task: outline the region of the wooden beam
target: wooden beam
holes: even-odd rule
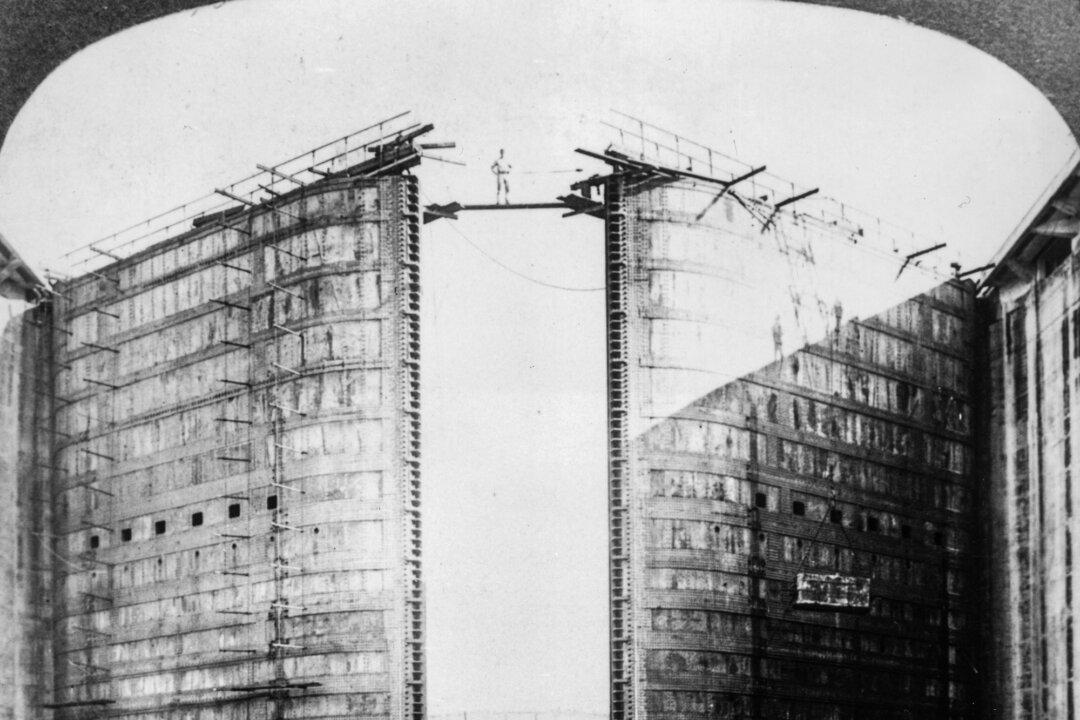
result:
[[[527,203],[505,204],[479,204],[463,205],[460,210],[519,210],[542,209],[565,209],[566,205],[561,202],[548,202],[546,203]]]
[[[293,182],[300,186],[306,185],[303,181],[299,180],[296,176],[276,169],[276,168],[265,166],[260,164],[256,164],[256,167],[261,170],[269,173],[273,175]]]
[[[99,254],[110,258],[117,261],[122,261],[124,258],[109,251],[103,250],[98,248],[93,245],[87,247],[92,251]]]

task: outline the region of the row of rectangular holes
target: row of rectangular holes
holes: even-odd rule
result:
[[[228,506],[228,517],[231,519],[240,517],[241,513],[240,503],[233,503]],[[199,511],[191,514],[191,526],[195,527],[203,525],[203,513]],[[167,527],[166,520],[157,520],[154,524],[155,535],[165,534]],[[266,510],[275,510],[277,506],[277,495],[267,495]],[[132,540],[132,529],[129,527],[121,529],[121,542],[128,542]],[[89,539],[89,547],[94,550],[100,546],[100,537],[92,534]]]
[[[880,532],[880,524],[878,518],[868,514],[865,519],[865,526],[857,519],[856,529],[868,532]],[[841,524],[843,519],[843,511],[836,509],[831,509],[829,513],[829,521],[834,524]],[[801,501],[792,501],[792,514],[800,516],[805,516],[805,503]],[[767,504],[766,494],[758,492],[755,496],[755,505],[759,508],[765,508]],[[901,537],[905,539],[911,539],[911,527],[906,524],[901,524]],[[944,535],[940,531],[934,533],[933,538],[934,544],[941,546],[944,542]]]
[[[878,519],[872,515],[867,515],[865,526],[866,532],[876,532],[880,530]],[[805,516],[805,503],[801,501],[792,501],[792,514],[800,516]],[[240,517],[241,511],[239,502],[228,505],[228,517],[232,519]],[[841,524],[843,517],[842,510],[832,509],[829,514],[829,521],[834,524]],[[755,505],[759,508],[765,508],[767,503],[766,493],[757,492],[755,496]],[[203,513],[199,511],[192,514],[191,519],[191,526],[195,527],[203,525]],[[166,520],[157,520],[154,525],[156,535],[165,534],[167,527]],[[277,495],[267,495],[266,510],[273,510],[277,508]],[[129,542],[132,538],[132,531],[129,527],[121,529],[121,542]],[[91,535],[89,541],[90,549],[99,548],[100,540],[99,535]],[[905,524],[901,526],[901,536],[906,539],[911,537],[911,527]],[[937,531],[934,535],[934,544],[941,545],[943,541],[943,534]],[[860,523],[857,529],[864,529]]]

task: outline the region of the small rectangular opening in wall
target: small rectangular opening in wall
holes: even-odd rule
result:
[[[878,532],[880,529],[880,525],[879,521],[877,517],[872,515],[867,515],[866,520],[866,532]]]
[[[100,539],[98,535],[91,535],[89,539],[89,546],[91,549],[95,549],[99,547],[100,543]]]
[[[832,509],[829,514],[829,518],[831,523],[836,524],[841,524],[843,519],[843,512],[838,509]]]
[[[765,508],[767,503],[767,499],[765,493],[759,492],[755,494],[755,503],[756,507],[761,508]]]
[[[132,532],[131,528],[123,528],[121,531],[121,542],[127,542],[131,541],[132,537]]]
[[[901,527],[901,537],[908,540],[911,536],[911,529],[910,525],[902,524]]]
[[[939,531],[933,534],[933,543],[938,546],[944,545],[944,534]]]
[[[266,506],[268,510],[275,510],[278,505],[278,499],[276,494],[267,496]]]
[[[228,518],[236,518],[240,517],[240,503],[233,503],[228,506]]]
[[[166,520],[157,520],[154,526],[155,530],[155,534],[160,535],[166,532]]]
[[[805,503],[801,501],[793,501],[792,506],[792,513],[795,515],[801,516],[805,515]]]
[[[191,526],[201,526],[203,523],[203,512],[194,512],[191,517]]]

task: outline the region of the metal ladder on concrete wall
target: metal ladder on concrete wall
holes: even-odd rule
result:
[[[72,514],[78,513],[80,529],[96,531],[87,547],[72,558],[56,551],[56,535],[45,533],[41,539],[53,559],[65,565],[62,573],[89,573],[88,587],[80,591],[76,613],[67,602],[61,604],[68,612],[65,618],[54,617],[55,625],[80,615],[82,624],[75,625],[68,622],[63,653],[64,671],[53,676],[67,678],[75,671],[80,682],[96,685],[95,691],[44,704],[44,708],[58,711],[57,717],[68,717],[76,711],[80,720],[100,716],[104,708],[116,702],[109,664],[102,664],[101,657],[108,655],[112,629],[119,626],[114,598],[114,564],[100,558],[98,551],[102,538],[115,532],[115,492],[98,485],[103,479],[98,470],[88,471],[89,478],[69,487],[67,483],[67,468],[58,464],[59,454],[75,443],[88,442],[90,431],[105,428],[104,448],[99,438],[95,449],[80,447],[76,452],[99,461],[115,463],[118,450],[113,433],[116,422],[115,391],[122,387],[112,381],[120,370],[114,366],[108,381],[100,378],[84,378],[85,382],[104,389],[108,396],[109,418],[95,417],[90,414],[70,412],[86,418],[86,428],[75,432],[75,422],[69,422],[65,431],[57,428],[55,411],[50,414],[48,427],[37,426],[49,435],[50,456],[47,465],[49,482],[46,492],[55,497],[58,485],[63,493],[80,490],[81,507],[70,509]],[[50,352],[41,357],[53,357],[56,373],[48,375],[46,387],[41,385],[52,368],[39,368],[35,377],[35,393],[47,396],[54,411],[58,403],[71,404],[71,399],[56,395],[56,374],[75,370],[72,365],[55,360],[58,345],[67,348],[69,343],[59,341],[60,336],[71,338],[75,335],[65,324],[66,306],[70,301],[66,295],[53,290],[51,306],[46,312],[48,322],[41,325],[49,336]],[[118,356],[118,349],[96,342],[81,342],[96,353],[107,352]],[[97,627],[97,613],[105,613],[103,627]],[[95,273],[100,278],[116,283],[116,279]],[[71,654],[82,654],[81,661],[71,658]],[[97,307],[93,312],[111,315]],[[104,582],[96,582],[99,572]],[[62,689],[54,687],[54,694]]]
[[[247,269],[239,264],[219,260],[217,264],[229,272],[246,274],[249,279],[245,303],[227,303],[211,299],[222,305],[226,332],[230,324],[229,312],[240,312],[246,316],[246,337],[223,338],[221,342],[233,351],[247,353],[246,372],[241,380],[225,361],[224,376],[218,380],[227,388],[241,388],[241,392],[231,398],[245,402],[244,417],[226,414],[215,419],[227,434],[237,427],[246,429],[242,440],[235,440],[225,445],[217,460],[246,466],[244,491],[228,493],[217,499],[226,503],[231,517],[233,507],[245,502],[244,532],[220,532],[215,535],[233,543],[230,549],[236,550],[243,543],[244,553],[226,553],[220,573],[227,576],[244,578],[243,589],[246,596],[243,608],[217,609],[218,614],[241,616],[246,622],[241,626],[246,634],[252,632],[258,616],[255,607],[255,567],[252,561],[257,548],[253,540],[257,535],[254,526],[254,490],[260,471],[257,455],[258,445],[256,427],[257,382],[253,358],[253,328],[252,285],[255,269],[253,261]],[[246,688],[256,686],[257,659],[262,651],[256,647],[222,647],[218,648],[223,652],[248,655],[246,684],[228,688],[232,692],[244,692]],[[238,220],[223,226],[224,233],[231,230],[249,238],[251,234],[250,216],[242,226]],[[248,720],[261,720],[265,715],[248,704],[245,709]],[[243,701],[251,698],[247,695],[229,697],[229,701]]]
[[[402,506],[404,527],[405,591],[406,614],[404,627],[405,679],[403,715],[413,720],[424,720],[426,713],[424,633],[425,611],[421,570],[420,465],[420,286],[419,227],[421,223],[417,180],[409,176],[398,186],[401,193],[399,211],[404,227],[398,240],[399,253],[398,312],[400,318],[399,339],[400,379],[402,423],[400,443]]]
[[[291,563],[282,546],[287,534],[304,532],[302,517],[303,502],[299,498],[305,491],[291,483],[285,472],[286,455],[307,453],[284,444],[285,428],[292,419],[307,417],[306,408],[288,405],[283,396],[283,381],[297,381],[306,376],[302,369],[306,363],[303,334],[287,326],[287,319],[276,317],[277,309],[294,301],[306,303],[307,299],[301,294],[265,279],[268,273],[264,266],[263,281],[269,289],[268,312],[269,335],[267,353],[273,370],[268,370],[271,383],[266,396],[269,444],[269,484],[277,491],[268,530],[272,550],[271,567],[273,590],[270,612],[272,631],[269,649],[274,665],[274,684],[281,688],[273,697],[275,719],[284,715],[284,701],[288,696],[288,688],[297,686],[286,676],[285,659],[290,656],[303,655],[307,648],[288,635],[287,620],[291,614],[302,614],[305,610],[303,597],[290,597],[286,585],[290,572],[303,573],[301,566]],[[285,365],[281,340],[293,336],[298,343],[299,367]],[[300,262],[306,262],[308,258],[276,246],[272,238],[264,235],[259,246],[261,253],[264,249],[293,256]]]
[[[232,692],[246,693],[236,700],[264,698],[272,703],[273,718],[284,717],[286,700],[301,698],[290,694],[291,689],[306,689],[319,683],[293,683],[286,675],[285,659],[305,650],[287,637],[287,619],[291,611],[303,610],[302,597],[298,606],[286,596],[285,585],[290,572],[303,572],[299,566],[289,563],[283,549],[283,534],[303,531],[302,527],[288,522],[292,496],[304,492],[287,481],[284,469],[287,453],[300,451],[284,445],[283,433],[290,416],[306,416],[304,409],[291,407],[282,400],[282,382],[303,376],[299,369],[282,364],[281,338],[291,336],[304,340],[299,333],[276,320],[275,314],[279,298],[286,295],[303,300],[302,296],[273,282],[265,281],[265,250],[295,255],[275,244],[266,233],[254,247],[250,270],[221,262],[227,268],[251,275],[246,306],[218,299],[219,303],[245,311],[248,317],[246,342],[228,338],[222,342],[249,353],[247,381],[225,378],[227,384],[247,386],[248,418],[219,418],[224,422],[244,424],[248,428],[246,442],[247,454],[218,458],[247,463],[246,494],[228,494],[221,499],[247,501],[246,534],[218,534],[245,542],[244,564],[234,556],[235,568],[223,572],[246,577],[247,608],[238,610],[218,610],[224,613],[244,615],[253,621],[263,615],[270,624],[266,656],[272,663],[273,677],[267,680],[256,679],[254,659],[264,651],[256,648],[235,648],[223,649],[252,655],[247,684],[228,688]],[[255,280],[260,274],[270,291],[267,301],[268,329],[256,328],[256,314],[252,299],[256,291]],[[266,448],[266,480],[269,487],[267,509],[273,513],[267,525],[257,519],[255,498],[264,465],[260,458]],[[270,600],[266,608],[256,609],[254,582],[268,576],[272,587]],[[269,357],[266,383],[258,380],[257,344],[264,343]],[[251,237],[253,216],[248,213],[246,229],[231,223],[231,229]],[[265,435],[255,429],[257,414],[266,421]],[[285,212],[267,204],[268,209],[275,215]],[[269,551],[265,551],[261,542],[268,539]],[[261,341],[257,339],[264,331],[269,335]]]

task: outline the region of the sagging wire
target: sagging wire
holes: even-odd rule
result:
[[[451,222],[449,226],[467,243],[487,259],[501,268],[529,282],[552,289],[570,292],[599,292],[604,291],[606,287],[574,287],[561,285],[536,278],[526,274],[510,266],[489,253],[471,239]],[[421,194],[427,204],[432,204],[432,200],[422,193]]]

